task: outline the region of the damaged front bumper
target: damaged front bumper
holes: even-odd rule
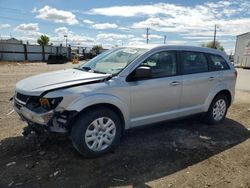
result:
[[[14,108],[15,110],[23,119],[36,124],[43,125],[48,125],[49,122],[54,115],[54,111],[52,110],[45,113],[38,113],[34,112],[23,106],[19,105],[19,108],[18,107],[17,108],[18,104],[15,103]]]
[[[65,133],[69,132],[71,129],[71,123],[74,118],[78,113],[75,111],[68,111],[58,112],[54,110],[52,110],[42,113],[40,113],[32,111],[24,106],[24,105],[19,103],[16,99],[12,99],[14,110],[18,113],[22,120],[27,122],[29,124],[27,125],[32,125],[32,127],[37,126],[41,127],[41,126],[45,129],[50,132]]]

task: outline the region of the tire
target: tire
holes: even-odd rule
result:
[[[119,144],[121,136],[122,130],[121,121],[115,112],[107,108],[99,107],[101,108],[95,108],[81,114],[80,115],[75,122],[72,128],[71,135],[72,143],[75,149],[82,155],[89,158],[97,157],[114,150],[115,147]]]
[[[209,109],[205,115],[205,122],[211,125],[217,124],[222,122],[224,120],[227,113],[228,107],[229,107],[229,103],[227,97],[224,95],[220,94],[215,97],[210,105]],[[217,113],[216,111],[217,108]]]

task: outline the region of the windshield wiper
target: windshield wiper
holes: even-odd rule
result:
[[[74,69],[88,71],[92,69],[89,67],[75,67]]]
[[[108,73],[104,72],[97,70],[93,70],[94,73],[106,74]]]
[[[85,71],[89,72],[87,71],[91,72],[103,74],[107,74],[108,73],[97,70],[93,70],[89,67],[83,67],[85,66],[81,67],[77,67],[73,68],[76,69]]]

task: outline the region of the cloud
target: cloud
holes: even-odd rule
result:
[[[14,30],[18,32],[21,32],[22,34],[22,36],[18,39],[25,41],[29,41],[31,43],[36,43],[36,40],[42,35],[44,34],[40,32],[39,31],[39,27],[38,23],[23,23],[25,24],[21,24],[17,26]],[[49,36],[48,34],[45,35]]]
[[[58,27],[60,28],[56,28],[54,31],[54,32],[60,34],[64,34],[62,35],[69,33],[69,29],[66,27]]]
[[[214,24],[217,24],[218,28],[217,29],[217,36],[222,37],[234,37],[237,35],[250,31],[250,18],[242,18],[240,19],[236,18],[234,19],[223,19],[215,21],[211,21],[210,23],[204,23],[204,28],[197,28],[199,27],[193,28],[193,29],[180,34],[182,36],[189,36],[206,37],[210,37],[214,35]]]
[[[143,36],[141,37],[131,37],[128,41],[128,45],[134,46],[141,45],[145,45],[146,44],[146,40]]]
[[[44,6],[44,7],[38,10],[35,10],[36,14],[37,13],[39,14],[35,17],[45,20],[52,21],[56,23],[66,23],[70,25],[77,24],[79,23],[76,17],[73,13],[69,11],[59,10],[55,8],[53,8],[49,6]]]
[[[126,39],[134,37],[134,35],[117,34],[115,34],[117,33],[101,33],[97,35],[96,38],[98,40],[108,40],[112,39],[113,40],[122,39]]]
[[[69,34],[67,38],[68,42],[71,46],[84,46],[84,47],[93,45],[95,43],[95,39],[93,39],[93,38],[82,35],[75,34],[73,35]],[[58,45],[66,43],[65,42],[65,38],[62,36],[53,36],[49,38],[54,45]]]
[[[95,39],[87,36],[75,34],[71,34],[68,36],[68,40],[74,44],[81,43],[94,43],[95,41]]]
[[[168,40],[167,39],[166,44],[171,45],[182,45],[187,44],[187,41],[183,40]]]
[[[38,12],[37,11],[37,8],[35,7],[34,7],[31,12],[34,13]]]
[[[65,38],[64,35],[67,34],[67,37],[68,43],[72,45],[73,46],[83,45],[86,46],[93,45],[95,41],[95,39],[84,35],[82,35],[75,33],[67,28],[68,27],[59,27],[54,30],[54,32],[58,35],[56,36],[51,37],[51,41],[54,42],[52,43],[58,45],[63,43],[65,42]]]
[[[117,46],[120,46],[118,45],[107,43],[103,43],[98,45],[103,45],[101,46],[105,49],[109,49],[113,48]],[[98,44],[98,43],[97,42],[97,44]]]
[[[201,5],[189,6],[184,6],[164,3],[160,3],[153,5],[149,5],[154,7],[158,7],[160,11],[154,15],[146,13],[143,13],[148,16],[148,17],[141,21],[133,23],[131,27],[137,29],[144,29],[148,27],[153,31],[171,33],[177,34],[185,39],[191,39],[198,42],[199,38],[193,38],[196,37],[206,37],[211,39],[214,34],[214,26],[215,24],[219,26],[217,34],[218,37],[233,37],[239,34],[244,33],[250,31],[250,12],[248,11],[250,7],[250,1],[244,0],[236,1],[229,0],[227,1],[219,1],[215,3],[209,2]],[[138,8],[142,6],[140,6],[134,6]],[[194,37],[192,38],[186,38],[188,37]],[[233,41],[231,45],[234,45]],[[244,15],[244,18],[241,17]],[[161,10],[165,10],[164,12]]]
[[[4,28],[8,28],[12,26],[9,24],[0,24],[0,29]]]
[[[128,45],[144,45],[146,44],[146,40],[145,39],[141,40],[141,38],[134,38],[136,39],[132,39],[128,41]],[[168,40],[167,39],[166,44],[171,45],[183,45],[187,44],[187,41],[183,40]],[[151,44],[156,44],[158,43],[151,42]]]
[[[128,31],[126,32],[131,31],[130,28],[126,27],[125,27],[120,27],[117,29],[124,31]]]
[[[113,29],[118,28],[117,24],[111,23],[96,23],[93,21],[88,19],[84,19],[83,22],[87,24],[92,25],[92,28],[100,30],[109,29]]]
[[[212,40],[212,38],[208,36],[185,36],[181,38],[184,38],[182,39],[195,40]]]
[[[185,6],[177,5],[169,3],[159,3],[148,5],[123,6],[115,6],[99,8],[94,8],[88,11],[89,14],[109,16],[127,17],[150,16],[163,15],[167,15],[173,17],[177,14],[179,15],[192,13],[197,14],[204,13],[203,17],[208,17],[213,16],[219,17],[233,15],[237,14],[240,15],[239,11],[246,11],[250,9],[250,4],[248,0],[241,0],[237,1],[229,0],[223,0],[216,2],[208,2],[201,5],[189,6]]]
[[[94,24],[94,21],[88,19],[84,19],[83,22],[87,24]]]
[[[39,31],[39,28],[38,23],[29,23],[27,24],[22,24],[18,25],[15,29],[16,31],[31,32]]]
[[[230,43],[235,41],[236,40],[228,39],[221,39],[218,41],[225,44],[226,43]],[[198,40],[195,42],[202,43],[206,43],[210,41],[211,41],[211,37],[210,39],[204,39],[206,38]]]
[[[217,24],[221,26],[221,29],[218,35],[229,35],[231,36],[250,31],[249,17],[250,15],[249,8],[250,10],[250,1],[246,0],[232,1],[234,0],[222,0],[215,2],[207,2],[200,4],[192,6],[184,6],[176,4],[166,3],[158,3],[147,5],[123,6],[115,6],[91,9],[88,13],[91,14],[108,16],[127,17],[133,17],[142,18],[143,20],[136,22],[132,24],[131,28],[140,29],[144,29],[148,27],[152,30],[163,32],[171,32],[183,34],[197,35],[198,34],[211,36],[213,33],[214,25]],[[243,15],[246,18],[242,18]]]
[[[92,27],[95,29],[103,30],[104,29],[113,29],[119,27],[115,24],[107,23],[103,23],[99,24],[94,24]]]
[[[149,34],[149,39],[162,39],[164,37],[162,36],[153,34]],[[143,34],[142,37],[146,38],[146,34]]]
[[[160,3],[140,4],[128,6],[115,6],[96,8],[89,10],[86,14],[100,15],[107,20],[104,16],[120,17],[114,21],[116,22],[107,21],[107,23],[99,23],[92,20],[92,16],[90,19],[82,19],[80,26],[84,25],[92,29],[90,35],[91,36],[74,33],[69,27],[59,27],[54,30],[57,40],[66,41],[60,36],[64,33],[68,33],[68,39],[73,44],[77,44],[77,39],[82,44],[91,44],[98,43],[114,45],[118,43],[127,44],[145,44],[145,38],[146,28],[150,27],[150,43],[163,42],[163,35],[167,35],[167,44],[178,44],[200,45],[201,42],[213,40],[214,28],[215,23],[220,27],[217,30],[217,38],[227,49],[232,49],[235,44],[235,36],[250,31],[250,0],[228,0],[210,1],[208,0],[198,4],[185,6],[179,3],[167,3],[167,1]],[[84,14],[79,11],[70,11],[60,10],[47,6],[40,9],[34,8],[33,12],[38,18],[51,21],[58,23],[75,24],[79,23],[75,15]],[[95,36],[97,30],[104,30],[106,29],[112,29],[112,33],[106,33],[100,32]],[[29,33],[35,35],[39,33],[39,29]],[[128,34],[133,33],[133,35]]]
[[[92,9],[87,13],[92,14],[93,14],[109,16],[115,16],[126,17],[130,17],[144,15],[153,15],[157,14],[161,12],[161,10],[158,6],[152,5],[139,5],[137,6],[116,6],[100,8],[96,8]]]
[[[128,44],[130,46],[135,46],[144,45],[147,43],[140,41],[129,41]]]
[[[130,38],[129,41],[146,41],[145,38],[137,37],[132,37],[134,38]]]

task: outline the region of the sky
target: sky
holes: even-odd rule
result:
[[[146,43],[146,28],[149,28],[149,43],[154,44],[163,44],[166,35],[166,44],[175,45],[188,45],[201,46],[201,44],[213,40],[214,30],[215,25],[217,25],[217,38],[222,44],[228,54],[234,53],[236,36],[243,33],[250,32],[250,0],[223,0],[219,1],[211,0],[160,0],[106,0],[104,1],[96,0],[0,0],[0,38],[5,38],[14,37],[24,42],[28,41],[31,44],[36,42],[40,35],[44,34],[50,37],[50,42],[56,45],[61,44],[65,45],[66,41],[65,35],[67,35],[68,43],[74,46],[91,46],[96,44],[100,44],[107,48],[123,45],[140,45]]]

